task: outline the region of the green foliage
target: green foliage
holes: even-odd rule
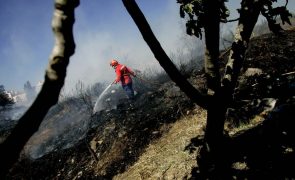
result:
[[[184,18],[188,17],[186,25],[186,31],[188,35],[193,35],[201,39],[202,37],[202,30],[206,22],[205,17],[207,15],[205,12],[205,4],[206,0],[176,0],[180,5],[180,18]],[[273,3],[278,1],[276,0],[261,0],[261,12],[263,16],[267,19],[269,28],[273,33],[278,33],[283,29],[276,21],[278,15],[280,17],[283,24],[287,23],[291,26],[290,18],[293,15],[286,9],[287,3],[283,6],[273,8]],[[231,13],[225,5],[226,0],[219,0],[218,3],[219,7],[220,21],[225,23],[229,21],[227,19]]]
[[[202,27],[203,29],[206,21],[205,18],[205,8],[204,4],[206,0],[176,0],[178,1],[176,2],[180,4],[180,16],[181,18],[185,18],[187,14],[188,18],[186,25],[186,31],[188,35],[193,35],[201,39],[202,37]],[[226,21],[227,17],[229,16],[229,12],[224,3],[228,1],[226,0],[221,0],[220,2],[219,0],[220,17],[220,21],[222,22]]]

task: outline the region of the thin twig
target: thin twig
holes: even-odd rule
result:
[[[94,151],[89,145],[87,141],[85,141],[87,147],[89,151],[97,164],[98,161],[98,158],[95,153]]]
[[[284,73],[281,75],[284,76],[295,74],[295,71],[292,72]]]

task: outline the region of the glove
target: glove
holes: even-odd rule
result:
[[[120,81],[115,80],[114,79],[113,84],[116,84]]]

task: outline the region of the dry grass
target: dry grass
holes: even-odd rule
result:
[[[182,179],[190,177],[190,173],[192,168],[196,166],[196,153],[191,154],[187,151],[185,151],[185,147],[189,145],[191,139],[204,133],[203,131],[205,124],[206,115],[206,111],[197,109],[195,109],[193,114],[186,116],[184,116],[174,124],[168,132],[164,134],[162,138],[157,140],[149,145],[146,150],[135,164],[128,168],[125,172],[114,177],[115,180],[119,180],[124,179],[124,180],[151,179]]]

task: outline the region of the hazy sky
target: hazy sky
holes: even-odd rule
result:
[[[146,67],[158,68],[160,67],[149,49],[131,18],[124,7],[121,0],[80,0],[80,5],[75,9],[76,19],[74,26],[74,37],[76,45],[76,53],[71,57],[67,72],[66,84],[66,88],[71,89],[79,79],[86,84],[92,84],[96,82],[111,82],[115,77],[114,70],[109,66],[109,62],[113,57],[125,64],[130,65],[132,68],[142,70]],[[34,86],[39,81],[44,79],[44,74],[54,42],[54,38],[51,28],[51,20],[53,12],[53,0],[2,0],[0,3],[0,60],[0,84],[3,84],[7,90],[22,90],[25,82],[29,80]],[[176,51],[183,46],[179,41],[184,35],[183,19],[179,18],[179,6],[175,0],[136,0],[145,15],[159,41],[168,54]],[[232,14],[236,15],[236,9],[241,1],[233,0],[229,0],[230,9]],[[294,11],[295,7],[295,0],[290,0],[289,10]]]

